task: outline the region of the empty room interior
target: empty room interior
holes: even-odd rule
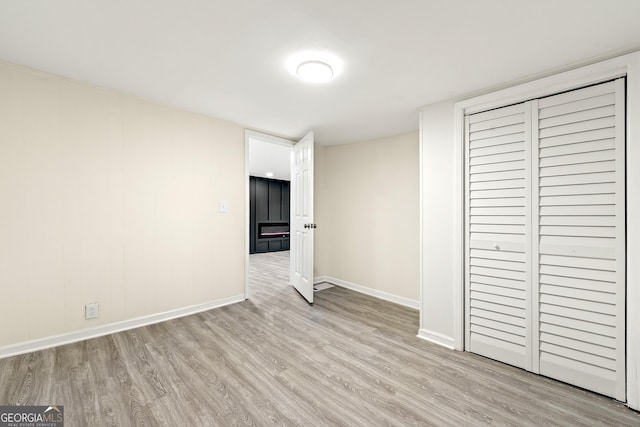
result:
[[[640,12],[640,0],[324,1],[40,1],[4,0],[0,7],[0,425],[41,416],[55,426],[126,425],[345,425],[640,425],[640,191]]]

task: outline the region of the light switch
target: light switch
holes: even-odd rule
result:
[[[219,213],[228,213],[229,211],[229,202],[226,200],[219,200]]]

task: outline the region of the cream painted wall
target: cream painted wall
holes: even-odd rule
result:
[[[453,124],[454,102],[444,102],[425,107],[421,113],[422,205],[422,276],[421,333],[432,340],[448,346],[453,346],[453,281],[454,191],[454,163]]]
[[[315,170],[320,183],[320,199],[316,206],[318,228],[316,235],[320,243],[316,257],[316,272],[365,288],[375,294],[386,294],[412,301],[419,301],[419,225],[418,132],[354,144],[323,147],[316,163],[323,165]]]
[[[239,126],[5,63],[0,63],[0,274],[1,297],[0,347],[236,296],[244,293],[244,135]],[[84,320],[84,304],[92,302],[100,303],[100,319]],[[217,210],[219,199],[228,199],[231,213],[220,214]]]

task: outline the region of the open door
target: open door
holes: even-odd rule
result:
[[[314,197],[313,193],[314,181],[314,139],[313,132],[310,132],[293,147],[291,159],[291,225],[290,240],[291,244],[290,257],[290,280],[295,289],[311,304],[313,304],[313,230],[317,227],[313,222],[313,203]]]

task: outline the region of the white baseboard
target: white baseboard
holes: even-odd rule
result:
[[[435,332],[424,329],[420,329],[417,337],[438,345],[445,347],[451,350],[455,350],[454,342],[454,338]]]
[[[71,332],[0,347],[0,358],[4,358],[46,349],[123,331],[136,328],[177,318],[240,302],[245,300],[245,294],[242,294],[230,297],[156,314],[141,317]]]
[[[342,280],[329,276],[320,276],[315,278],[314,279],[314,284],[324,282],[330,283],[342,287],[361,293],[411,308],[418,310],[420,306],[419,300],[414,300],[407,298],[398,296],[385,292],[373,289],[360,285]]]

